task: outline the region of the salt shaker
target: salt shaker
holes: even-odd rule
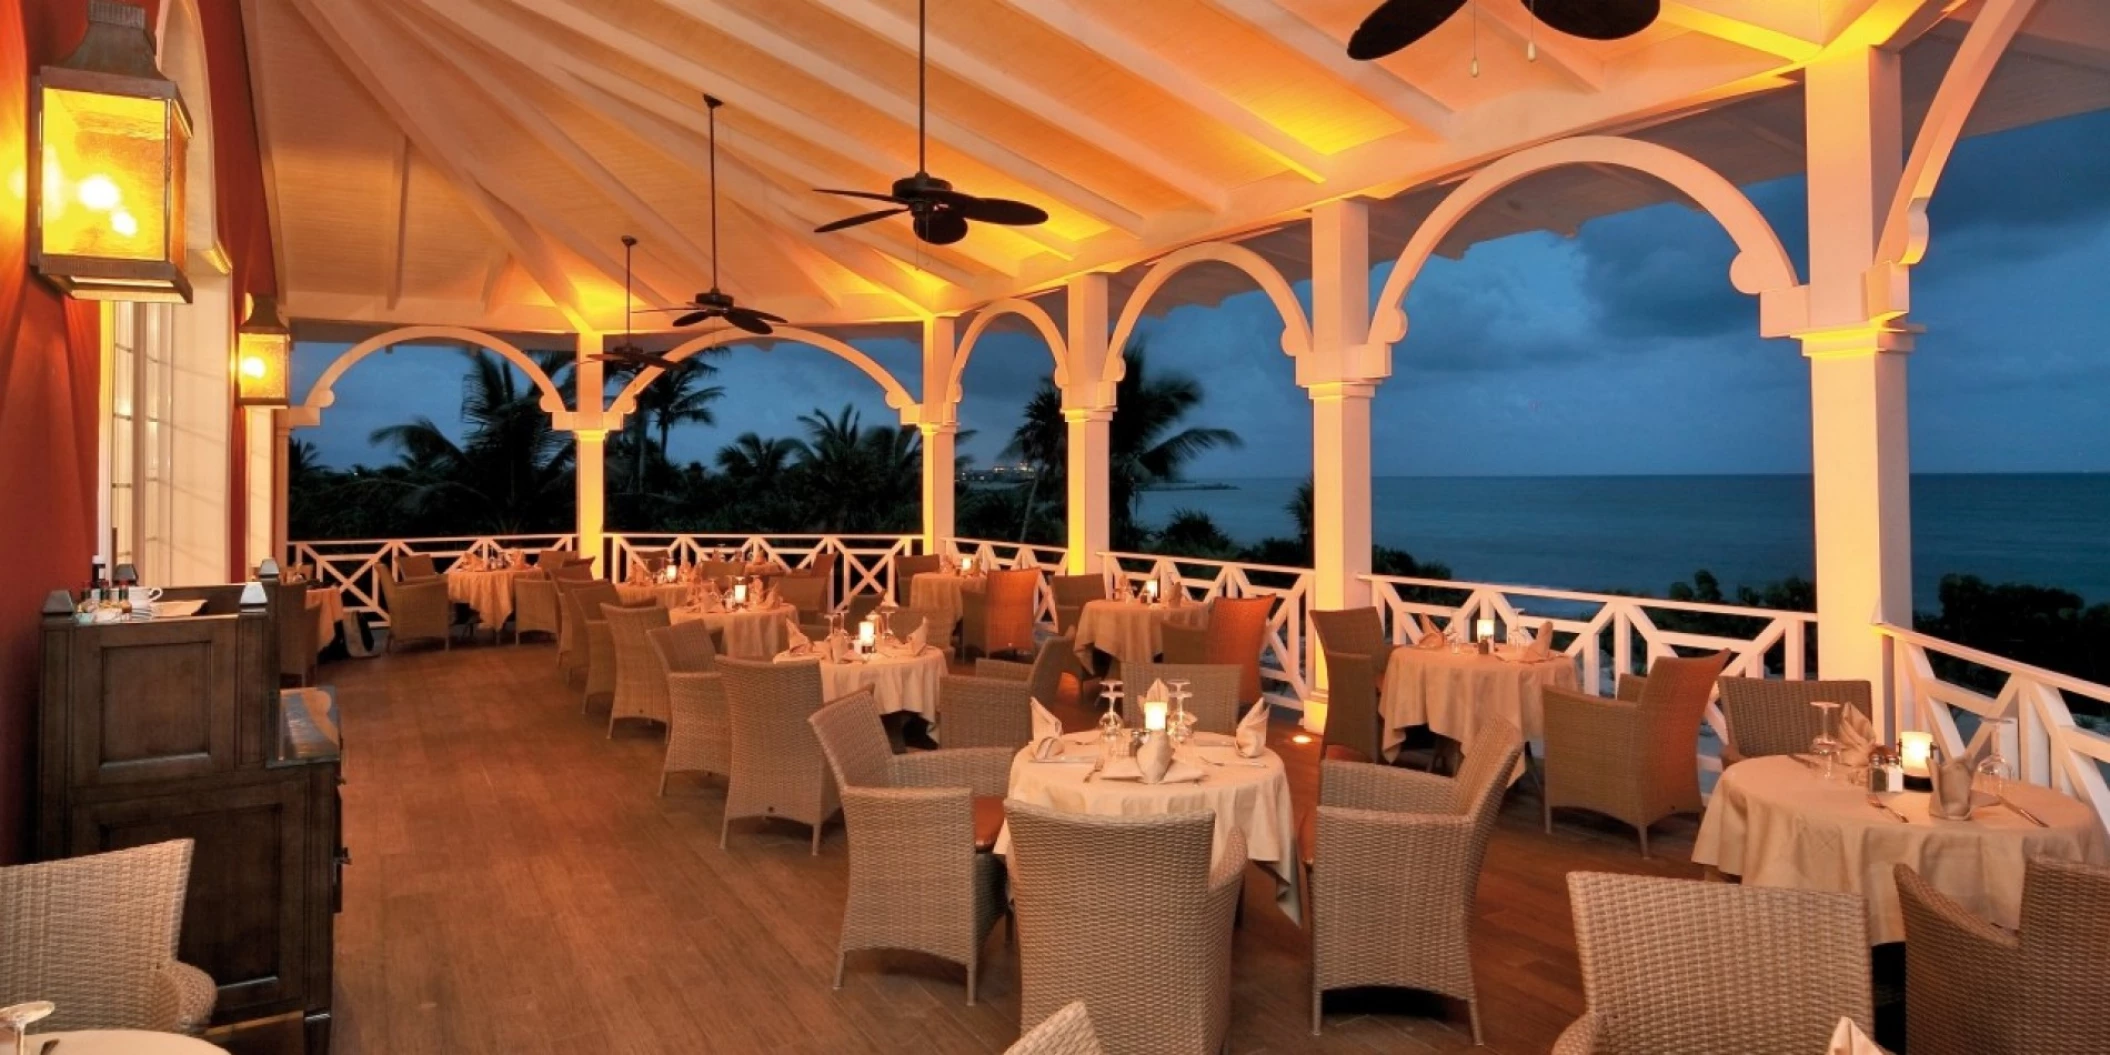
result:
[[[1884,744],[1878,744],[1870,749],[1868,760],[1868,785],[1870,793],[1883,794],[1903,793],[1906,789],[1905,776],[1901,754],[1897,748]]]

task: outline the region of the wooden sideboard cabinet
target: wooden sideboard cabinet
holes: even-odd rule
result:
[[[179,838],[195,841],[178,958],[209,973],[218,985],[215,1026],[300,1015],[306,1055],[327,1053],[331,1006],[333,929],[342,865],[337,723],[324,689],[280,691],[280,646],[270,604],[242,608],[240,585],[169,589],[162,600],[203,600],[204,610],[187,618],[81,624],[69,613],[47,615],[42,638],[43,677],[37,752],[36,851],[42,859],[86,854]],[[289,597],[267,579],[267,598]]]

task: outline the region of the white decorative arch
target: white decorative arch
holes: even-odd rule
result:
[[[1799,284],[1796,270],[1777,234],[1756,207],[1734,184],[1694,158],[1655,143],[1618,136],[1581,136],[1544,143],[1510,154],[1480,170],[1453,190],[1421,224],[1403,250],[1376,301],[1369,335],[1374,343],[1390,346],[1404,338],[1408,323],[1403,306],[1406,292],[1438,247],[1469,212],[1505,188],[1541,171],[1572,164],[1601,164],[1627,168],[1656,177],[1685,194],[1722,225],[1739,250],[1730,267],[1730,281],[1737,290],[1764,298],[1795,289]]]
[[[957,403],[963,396],[962,379],[966,363],[972,350],[989,326],[1004,315],[1016,315],[1027,320],[1042,336],[1054,360],[1054,382],[1058,389],[1068,383],[1065,355],[1066,341],[1062,331],[1045,309],[1035,302],[1022,298],[1006,298],[985,305],[977,314],[960,340],[954,355],[945,393],[947,402]]]
[[[1274,305],[1286,325],[1279,343],[1285,354],[1297,359],[1308,352],[1312,341],[1309,320],[1290,283],[1265,258],[1243,245],[1225,242],[1206,242],[1187,246],[1165,256],[1148,271],[1127,300],[1113,330],[1108,347],[1109,359],[1103,381],[1112,384],[1125,377],[1125,348],[1151,297],[1181,270],[1198,263],[1215,262],[1230,265],[1252,277]]]
[[[881,386],[888,406],[900,413],[902,425],[917,425],[920,420],[920,407],[904,386],[870,356],[837,338],[801,328],[778,325],[770,336],[759,336],[728,326],[683,342],[667,352],[663,359],[669,362],[678,362],[712,348],[741,343],[788,342],[802,343],[833,354],[850,362]],[[657,367],[641,371],[620,392],[608,408],[607,428],[619,428],[622,417],[635,410],[637,395],[664,372]]]
[[[321,375],[300,405],[290,409],[290,422],[293,427],[312,427],[319,424],[322,411],[335,403],[334,383],[366,356],[394,345],[426,340],[444,340],[457,341],[491,350],[519,367],[543,394],[539,406],[554,416],[569,413],[561,394],[549,376],[522,350],[501,338],[470,328],[446,325],[418,325],[397,328],[359,342],[338,356]]]

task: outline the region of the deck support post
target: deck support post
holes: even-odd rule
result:
[[[1072,278],[1067,287],[1066,382],[1062,387],[1063,414],[1067,425],[1067,508],[1068,542],[1065,564],[1069,574],[1088,574],[1098,557],[1111,549],[1110,426],[1115,407],[1119,374],[1109,340],[1107,275],[1092,272]]]

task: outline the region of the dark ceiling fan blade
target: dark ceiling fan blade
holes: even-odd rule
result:
[[[1400,50],[1429,34],[1464,7],[1465,0],[1386,0],[1369,15],[1351,36],[1347,50],[1352,59],[1366,61],[1384,57]],[[1595,0],[1578,0],[1587,5]]]
[[[903,205],[909,204],[906,200],[890,194],[885,194],[852,190],[820,188],[815,188],[816,192],[881,201],[885,201]]]
[[[665,313],[686,312],[695,310],[696,304],[685,304],[671,307],[665,307],[634,309],[638,313]]]
[[[916,235],[927,244],[948,245],[961,241],[968,232],[968,220],[957,212],[948,209],[919,215],[914,218],[913,224]]]
[[[831,222],[816,228],[815,233],[827,233],[885,218],[909,211],[907,208],[894,208],[866,213]]]
[[[1592,40],[1617,40],[1636,35],[1650,26],[1660,14],[1660,0],[1524,0],[1527,7],[1546,25],[1564,34]]]
[[[756,309],[743,307],[739,310],[765,321],[779,324],[786,323],[786,319],[769,312]]]
[[[1000,198],[983,198],[970,195],[949,192],[932,195],[934,199],[948,205],[967,219],[977,222],[1017,226],[1037,225],[1048,221],[1049,216],[1043,209],[1026,203]]]
[[[673,323],[674,327],[686,327],[694,325],[714,316],[714,311],[706,309],[688,314],[675,319]]]
[[[729,323],[745,331],[759,335],[769,335],[774,331],[768,322],[759,317],[759,313],[747,309],[735,308],[727,312],[725,317]]]

